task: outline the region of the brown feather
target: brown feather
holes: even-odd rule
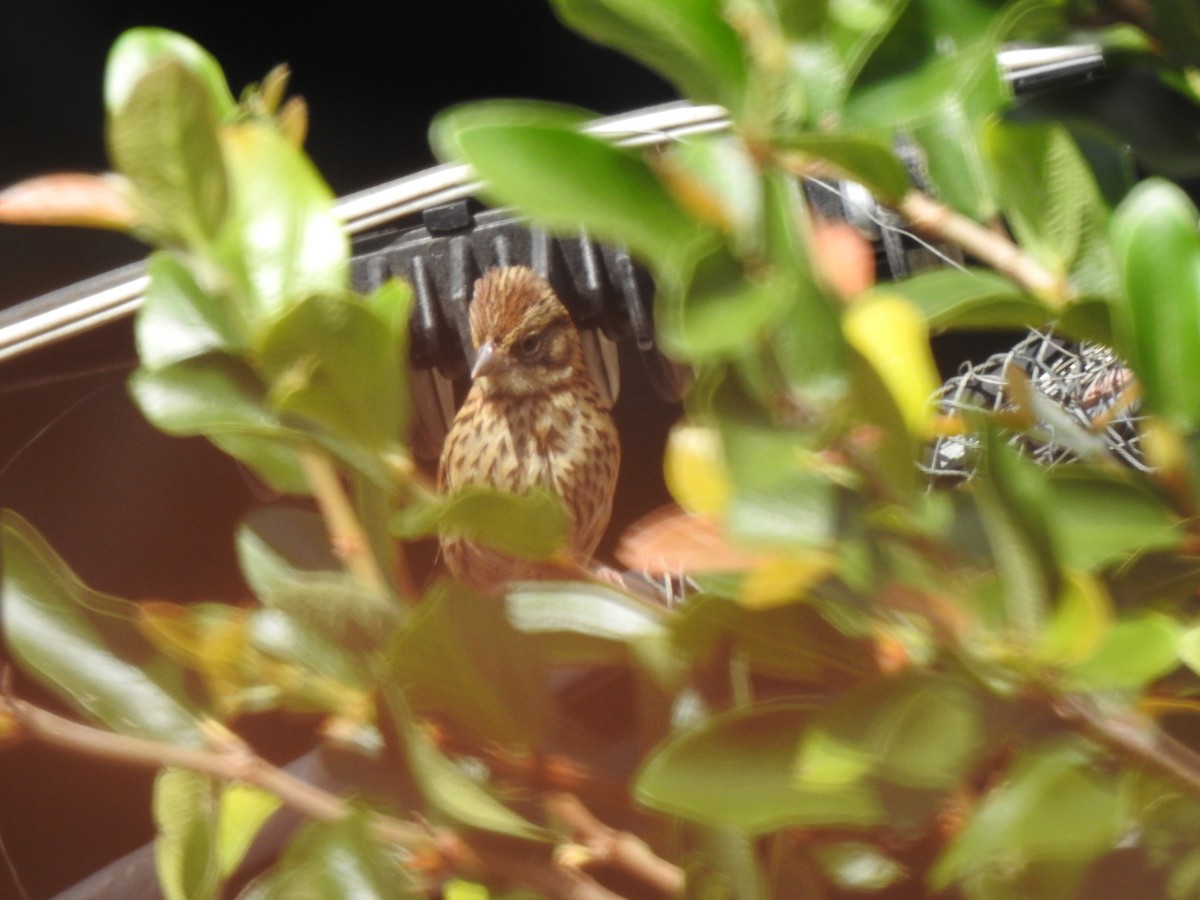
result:
[[[438,490],[449,491],[468,485],[484,485],[521,494],[541,486],[560,496],[571,520],[569,550],[576,563],[586,564],[599,542],[610,518],[620,456],[619,440],[611,415],[588,374],[579,335],[568,313],[543,277],[525,266],[491,269],[477,281],[469,315],[476,356],[473,384],[446,438],[439,465]],[[514,579],[561,576],[562,568],[516,559],[466,540],[449,538],[442,540],[442,552],[453,575],[482,591]]]

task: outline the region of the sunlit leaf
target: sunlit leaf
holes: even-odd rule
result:
[[[247,121],[221,129],[221,149],[229,170],[231,209],[213,250],[218,260],[235,276],[247,302],[246,314],[251,321],[265,326],[312,294],[340,295],[348,283],[349,242],[333,212],[334,196],[309,159],[267,123]]]
[[[243,349],[246,338],[246,323],[228,293],[204,290],[197,284],[194,274],[178,256],[159,251],[148,258],[147,271],[150,281],[134,324],[140,362],[146,369],[160,369],[172,364],[212,353],[231,353]]]
[[[3,554],[3,603],[0,608],[7,644],[17,662],[68,701],[116,732],[188,746],[203,746],[202,713],[192,698],[192,685],[183,670],[157,653],[135,626],[133,604],[92,591],[82,584],[30,525],[9,510],[0,514],[0,548]]]
[[[603,664],[627,664],[631,657],[655,666],[666,656],[667,610],[604,586],[573,582],[539,582],[514,583],[506,592],[505,607],[508,620],[516,630],[539,640],[537,647],[547,658],[547,662],[562,665]]]
[[[1147,612],[1118,621],[1109,630],[1094,654],[1064,671],[1064,679],[1074,688],[1086,690],[1138,690],[1175,669],[1180,663],[1179,649],[1180,625],[1172,618],[1162,613]]]
[[[363,303],[350,295],[319,295],[306,297],[272,322],[262,337],[256,359],[270,382],[268,401],[282,413],[302,416],[370,449],[379,450],[399,441],[405,412],[401,398],[402,371],[392,328]]]
[[[778,148],[803,154],[833,165],[846,177],[867,186],[882,202],[896,203],[909,189],[909,174],[889,144],[872,132],[844,130],[834,133],[812,132],[800,132],[777,135],[774,142]]]
[[[904,298],[920,311],[931,329],[958,328],[1021,328],[1039,325],[1049,317],[1050,311],[1040,302],[1017,289],[1010,280],[985,269],[937,268],[888,284],[887,291]]]
[[[657,751],[646,763],[633,786],[637,800],[651,808],[712,827],[729,827],[752,833],[763,833],[790,826],[829,826],[866,827],[885,821],[886,814],[873,790],[859,785],[828,791],[798,789],[793,775],[796,750],[814,711],[801,705],[776,705],[737,710],[716,717],[698,728],[685,731]]]
[[[1070,664],[1079,662],[1091,656],[1107,635],[1112,625],[1113,615],[1112,604],[1102,584],[1092,576],[1084,572],[1069,570],[1065,575],[1063,586],[1053,610],[1039,638],[1037,652],[1039,658],[1054,664]]]
[[[208,355],[155,370],[142,369],[134,373],[129,383],[131,394],[147,418],[157,427],[168,433],[184,436],[203,434],[220,447],[248,464],[273,487],[284,492],[306,494],[309,490],[307,479],[297,460],[296,451],[307,439],[303,433],[285,426],[266,404],[264,385],[244,363],[231,357]]]
[[[482,103],[451,109],[434,121],[434,143],[468,162],[486,183],[485,192],[503,203],[516,205],[548,225],[573,231],[583,227],[602,239],[626,244],[654,266],[678,267],[707,236],[709,232],[683,211],[647,164],[637,154],[578,131],[571,116],[556,108],[524,103],[519,114],[511,114],[511,107]]]
[[[548,559],[565,548],[569,525],[569,520],[560,498],[545,489],[519,495],[475,485],[467,485],[440,499],[426,505],[412,504],[395,517],[392,524],[393,531],[400,536],[413,537],[438,533],[480,542],[504,553],[526,559]]]
[[[222,874],[217,860],[216,837],[218,810],[218,788],[210,776],[187,770],[169,769],[160,773],[155,782],[153,808],[157,832],[155,843],[155,862],[160,886],[167,900],[212,900],[219,895]]]
[[[113,167],[134,187],[130,198],[138,212],[141,225],[155,240],[203,247],[214,238],[224,222],[229,208],[229,184],[218,136],[219,112],[205,80],[184,62],[165,57],[134,82],[120,104],[109,109],[108,145]]]
[[[1121,283],[1121,299],[1117,307],[1116,322],[1124,354],[1137,373],[1148,409],[1161,414],[1178,427],[1192,430],[1200,421],[1200,382],[1192,376],[1188,361],[1200,358],[1200,231],[1197,227],[1198,212],[1190,200],[1176,185],[1150,179],[1134,189],[1113,215],[1112,235]]]
[[[223,786],[219,800],[216,848],[221,874],[227,878],[235,872],[262,827],[283,804],[279,797],[260,788],[244,784],[232,783]]]
[[[171,62],[183,65],[203,83],[215,110],[223,119],[235,110],[235,102],[219,64],[205,49],[184,35],[162,28],[141,27],[128,30],[118,37],[110,51],[105,72],[104,87],[105,103],[110,115],[124,106],[137,83],[149,73],[163,63]]]
[[[293,839],[274,868],[265,876],[255,881],[241,896],[241,900],[416,900],[423,895],[412,883],[394,849],[386,846],[371,834],[366,813],[357,813],[338,821],[311,823]]]
[[[730,486],[722,455],[719,434],[712,429],[700,426],[680,424],[671,429],[664,457],[664,472],[667,486],[676,500],[689,512],[700,515],[719,515],[728,503]]]
[[[832,553],[817,550],[806,553],[798,553],[776,557],[760,563],[748,571],[739,586],[738,595],[739,602],[751,609],[765,609],[778,605],[803,601],[811,588],[823,581],[836,571],[838,560]]]
[[[941,383],[930,348],[925,324],[917,310],[901,297],[884,292],[878,292],[852,305],[843,318],[843,327],[848,342],[871,363],[892,395],[912,435],[928,435],[930,427],[930,399]]]

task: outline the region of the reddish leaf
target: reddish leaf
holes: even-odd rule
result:
[[[132,229],[139,221],[138,213],[127,199],[122,180],[118,176],[81,173],[59,173],[24,180],[0,192],[0,222],[19,225],[75,226],[107,228],[124,231]]]

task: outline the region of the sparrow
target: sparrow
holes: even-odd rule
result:
[[[619,437],[609,408],[588,373],[580,336],[567,310],[543,276],[526,266],[490,268],[476,283],[469,311],[471,337],[475,352],[469,392],[446,437],[439,461],[438,490],[447,493],[468,485],[481,485],[520,494],[542,487],[555,493],[562,501],[570,520],[567,551],[576,567],[586,567],[607,526],[611,513],[620,459]],[[454,578],[484,593],[512,580],[564,577],[562,565],[518,559],[459,537],[444,534],[441,543],[442,554]]]

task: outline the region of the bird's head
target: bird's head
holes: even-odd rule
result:
[[[531,395],[566,386],[585,369],[582,347],[578,333],[568,312],[545,279],[533,270],[523,266],[492,268],[476,282],[470,312],[472,339],[476,352],[471,374],[476,383],[485,378],[484,389],[491,394]]]

